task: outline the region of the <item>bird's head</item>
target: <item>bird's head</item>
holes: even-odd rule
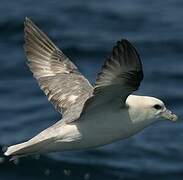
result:
[[[178,117],[169,110],[166,107],[162,101],[156,98],[147,96],[136,96],[132,95],[127,98],[127,103],[129,107],[130,116],[133,116],[138,114],[138,119],[141,120],[150,119],[148,120],[155,119],[165,119],[173,121],[176,121]],[[134,117],[133,118],[134,120]]]

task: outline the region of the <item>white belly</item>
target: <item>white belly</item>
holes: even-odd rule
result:
[[[73,123],[69,124],[63,125],[63,127],[60,127],[61,135],[60,133],[60,138],[58,138],[57,143],[59,150],[70,150],[86,148],[99,146],[107,144],[118,140],[127,138],[128,137],[133,135],[144,128],[146,125],[143,123],[135,123],[131,121],[128,115],[128,111],[124,110],[116,111],[110,111],[110,110],[101,115],[101,110],[100,112],[94,111],[96,112],[87,113],[84,115],[78,120]]]
[[[59,122],[47,129],[37,136],[33,138],[34,143],[40,141],[45,147],[41,150],[45,152],[71,150],[81,149],[94,147],[103,145],[122,139],[124,139],[135,134],[143,129],[151,123],[147,119],[146,121],[136,120],[134,122],[135,117],[133,117],[133,122],[129,116],[128,109],[112,106],[110,103],[109,106],[100,106],[100,108],[94,107],[84,112],[80,118],[80,119],[68,124],[61,123]],[[138,115],[136,111],[137,117]]]

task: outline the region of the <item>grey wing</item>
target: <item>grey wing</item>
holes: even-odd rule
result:
[[[25,35],[25,44],[24,49],[25,47],[26,56],[28,60],[28,65],[34,76],[37,79],[41,89],[43,90],[48,97],[49,101],[51,101],[55,107],[62,115],[65,122],[68,123],[78,119],[82,111],[85,101],[92,96],[93,92],[93,88],[85,77],[80,73],[75,65],[70,61],[68,57],[66,57],[62,51],[58,49],[48,37],[33,23],[30,19],[26,18],[24,31]]]
[[[100,95],[104,99],[107,101],[116,99],[122,101],[124,106],[126,99],[133,91],[137,90],[143,78],[143,73],[142,64],[139,56],[136,50],[129,41],[123,39],[123,40],[117,42],[117,45],[113,47],[112,55],[108,58],[107,59],[105,63],[102,67],[102,70],[98,75],[95,86],[95,95]]]

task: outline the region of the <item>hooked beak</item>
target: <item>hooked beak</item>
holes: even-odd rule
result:
[[[175,122],[178,118],[177,115],[173,114],[170,110],[166,109],[162,114],[162,115],[160,116],[164,118]]]

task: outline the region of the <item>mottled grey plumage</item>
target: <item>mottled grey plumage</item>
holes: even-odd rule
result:
[[[93,96],[97,96],[97,98],[92,98],[91,101],[99,101],[104,103],[110,100],[110,98],[114,100],[119,99],[125,106],[125,103],[127,96],[137,89],[143,77],[142,65],[138,54],[134,47],[126,40],[119,41],[113,49],[112,55],[108,58],[102,67],[102,71],[98,75],[94,89],[86,78],[78,71],[78,69],[61,50],[56,47],[53,43],[31,20],[26,17],[25,26],[25,49],[28,60],[28,64],[35,77],[38,81],[41,88],[45,93],[56,108],[62,114],[64,122],[68,123],[78,119],[82,112],[86,101]]]
[[[41,88],[45,93],[48,97],[49,101],[51,101],[59,112],[62,113],[63,119],[67,123],[77,119],[80,115],[82,111],[84,103],[88,98],[92,96],[93,88],[85,77],[80,73],[75,65],[70,61],[68,57],[66,57],[62,51],[58,49],[46,35],[29,19],[26,17],[24,33],[25,31],[25,50],[28,61],[28,65],[33,73],[34,77],[37,79],[39,84]]]

